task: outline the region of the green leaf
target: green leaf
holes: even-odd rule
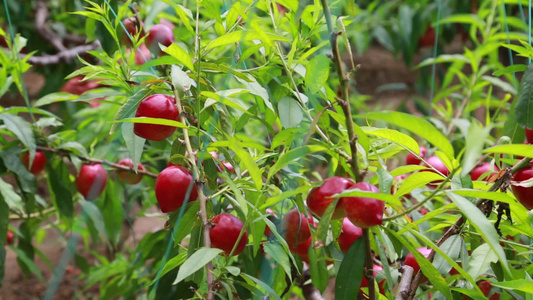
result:
[[[314,286],[322,293],[323,293],[326,288],[328,284],[328,275],[326,261],[322,258],[326,257],[324,251],[324,247],[321,247],[315,250],[313,247],[309,247],[308,252],[308,256],[310,263],[310,267],[309,265],[311,275],[311,279]]]
[[[116,194],[117,190],[115,187],[115,182],[109,181],[106,186],[106,190],[105,197],[101,206],[101,211],[108,238],[115,244],[113,245],[118,245],[121,236],[124,217],[121,199],[121,197]],[[122,188],[120,186],[118,191],[122,192]]]
[[[14,190],[12,185],[7,183],[0,178],[0,194],[7,205],[9,207],[7,208],[16,209],[21,212],[24,213],[24,208],[22,199]]]
[[[146,140],[138,136],[134,133],[134,127],[133,123],[124,123],[122,126],[122,135],[125,143],[128,150],[129,156],[132,160],[134,168],[137,172],[138,165],[140,161],[142,154],[144,146]]]
[[[518,280],[514,280],[502,282],[493,282],[491,283],[493,286],[502,288],[508,290],[512,290],[524,292],[529,294],[533,294],[533,285],[531,281],[532,280],[524,279],[516,279]]]
[[[499,70],[493,73],[494,76],[499,76],[512,73],[521,72],[525,71],[527,68],[527,66],[522,64],[515,64],[517,65],[512,65]]]
[[[254,282],[258,285],[269,294],[272,298],[277,300],[281,300],[281,298],[279,296],[269,285],[262,281],[248,274],[242,273],[241,275],[245,280],[250,281],[250,280]]]
[[[499,236],[494,227],[491,223],[476,206],[465,198],[452,192],[446,192],[446,193],[476,229],[476,230],[490,246],[493,251],[495,252],[499,259],[500,264],[509,278],[513,278],[511,271],[504,252],[499,242]]]
[[[370,198],[383,201],[387,203],[392,204],[399,206],[401,206],[401,201],[396,197],[392,195],[388,194],[370,192],[366,191],[354,190],[347,190],[343,192],[334,195],[331,197],[361,197]]]
[[[339,201],[340,201],[341,197],[337,197],[330,203],[324,212],[320,220],[317,230],[316,236],[317,240],[322,242],[326,245],[326,239],[328,234],[328,230],[331,222],[331,218],[336,208]]]
[[[268,177],[269,179],[280,170],[288,164],[294,160],[299,159],[304,157],[308,154],[320,151],[326,151],[327,149],[326,147],[315,145],[309,145],[293,149],[285,153],[283,153],[269,171]]]
[[[36,147],[34,135],[29,123],[27,122],[21,117],[9,114],[0,114],[0,120],[3,120],[6,127],[10,131],[17,136],[17,137],[25,146],[29,148],[30,156],[30,165],[33,161],[34,155],[35,155]]]
[[[491,263],[494,263],[498,261],[498,258],[496,254],[490,247],[491,246],[486,243],[474,249],[471,255],[468,264],[468,272],[473,278],[477,278],[481,275],[487,272],[490,267]]]
[[[358,238],[350,247],[341,263],[337,276],[335,287],[335,300],[350,300],[354,299],[355,295],[358,295],[360,286],[362,280],[366,253],[365,254],[366,242],[364,238]]]
[[[414,153],[420,153],[420,148],[417,142],[411,137],[396,130],[388,129],[381,129],[375,128],[363,127],[362,129],[366,134],[381,137],[398,144],[408,149]]]
[[[303,114],[302,110],[300,106],[296,100],[290,97],[284,97],[278,101],[278,109],[280,121],[284,128],[291,128],[299,126],[303,118]]]
[[[213,49],[218,47],[236,43],[241,42],[255,40],[262,40],[262,35],[254,31],[235,31],[226,34],[215,39],[210,42],[207,46],[207,50]],[[265,35],[272,41],[282,41],[289,42],[290,40],[281,36],[268,33]]]
[[[105,236],[107,236],[106,231],[104,224],[103,216],[98,208],[94,203],[81,199],[80,201],[84,214],[85,214],[89,217],[96,229],[99,233]]]
[[[524,73],[521,80],[519,88],[518,98],[516,100],[515,113],[517,120],[518,124],[523,128],[533,128],[533,64],[530,64],[527,69]]]
[[[184,71],[177,65],[172,65],[171,68],[171,77],[173,86],[178,90],[182,90],[186,93],[189,91],[191,86],[196,86],[196,82],[188,76],[190,74]]]
[[[465,152],[464,152],[461,166],[462,166],[461,176],[465,176],[469,174],[472,169],[476,166],[478,160],[481,155],[486,140],[492,128],[489,127],[483,128],[480,122],[474,119],[470,126],[467,134],[465,138],[466,142]]]
[[[306,87],[308,88],[311,93],[315,93],[321,90],[325,85],[328,79],[329,75],[329,66],[330,60],[327,56],[323,55],[318,55],[311,59],[308,64],[305,78]]]
[[[36,275],[40,282],[44,282],[41,271],[40,270],[31,258],[21,249],[17,247],[12,247],[11,250],[14,251],[17,255],[17,259],[19,259],[32,273]]]
[[[182,63],[190,70],[193,71],[195,70],[193,63],[193,61],[189,54],[179,45],[177,43],[173,43],[168,47],[164,48],[164,52],[179,60]]]
[[[183,264],[186,260],[187,256],[187,252],[183,252],[172,258],[166,262],[162,270],[160,275],[161,277],[163,276],[172,270],[178,267]],[[152,283],[155,283],[155,279],[154,282]]]
[[[274,259],[284,270],[288,277],[292,280],[292,276],[291,269],[290,259],[283,247],[280,244],[271,242],[267,242],[263,243],[263,248],[266,254],[270,255],[270,257]]]
[[[485,22],[478,15],[474,14],[455,14],[448,17],[442,19],[438,24],[446,24],[453,23],[468,24],[475,25],[478,27],[484,28],[485,24]]]
[[[135,94],[130,96],[127,100],[120,108],[115,115],[114,120],[115,122],[126,118],[134,116],[138,106],[141,101],[145,98],[149,96],[152,92],[149,86],[147,86],[137,91]],[[110,130],[110,136],[114,133],[119,123],[113,123]]]
[[[1,289],[4,275],[5,266],[6,250],[5,246],[7,243],[7,233],[9,222],[9,208],[7,204],[4,200],[2,195],[0,193],[0,287]]]
[[[182,123],[181,122],[167,119],[159,118],[139,117],[137,118],[128,118],[120,120],[114,121],[112,122],[115,123],[119,123],[126,122],[133,123],[150,124],[163,125],[180,128],[188,128],[188,126],[187,126]]]
[[[224,250],[213,248],[207,248],[203,247],[198,249],[184,262],[179,271],[177,277],[173,283],[175,285],[179,283],[187,277],[191,275],[202,268],[211,261]]]
[[[53,202],[57,208],[60,214],[68,219],[72,219],[74,212],[72,194],[69,188],[72,184],[69,178],[70,173],[68,171],[66,165],[61,162],[57,162],[54,166],[47,168],[48,174],[48,184],[50,188],[50,194]]]
[[[356,118],[363,118],[383,121],[408,130],[416,134],[425,139],[436,147],[440,149],[450,158],[454,158],[454,150],[451,144],[446,137],[429,122],[419,117],[404,113],[391,111],[385,112],[374,112],[356,116]]]
[[[533,157],[533,145],[517,144],[511,144],[509,145],[500,145],[489,148],[483,151],[483,153],[500,153],[509,154],[517,156]]]

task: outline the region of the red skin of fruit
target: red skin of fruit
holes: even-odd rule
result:
[[[284,217],[282,223],[282,231],[287,242],[289,247],[297,245],[307,241],[311,236],[309,224],[314,224],[311,216],[307,217],[302,213],[299,212],[298,209],[291,209]]]
[[[8,228],[7,233],[6,241],[8,245],[12,245],[14,238],[14,234],[12,230]]]
[[[185,167],[175,165],[165,168],[158,176],[155,183],[155,190],[156,198],[163,213],[167,213],[175,211],[182,206],[186,198],[188,189],[193,179],[191,175]],[[191,188],[190,195],[188,202],[195,201],[198,196],[196,185],[193,184]]]
[[[147,37],[145,41],[150,49],[154,53],[165,53],[159,50],[159,43],[163,45],[168,47],[175,41],[174,36],[172,29],[168,26],[164,24],[157,24],[152,26]]]
[[[304,261],[309,264],[310,262],[308,255],[309,249],[312,243],[312,237],[310,236],[307,240],[302,243],[297,244],[297,245],[289,243],[289,250],[293,253],[299,255],[302,259]]]
[[[450,172],[439,157],[435,156],[431,156],[426,160],[429,166],[431,166],[437,170],[444,175],[447,176],[451,173]]]
[[[418,46],[419,48],[426,47],[430,47],[434,46],[436,34],[434,29],[430,26],[428,26],[424,34],[418,41]]]
[[[524,187],[513,185],[511,182],[511,186],[513,193],[517,199],[525,208],[529,210],[533,209],[533,187]],[[529,179],[533,177],[533,167],[529,167],[519,171],[513,175],[511,181],[515,181],[520,182]]]
[[[489,280],[486,280],[479,282],[478,285],[481,290],[485,296],[488,296],[492,288],[492,285],[490,281]],[[500,298],[500,294],[496,293],[489,298],[489,300],[499,300]]]
[[[268,217],[270,220],[279,218],[278,217],[272,209],[266,209],[265,213],[272,215]],[[271,230],[270,227],[266,226],[264,231],[264,235],[267,237],[269,237],[273,235]]]
[[[65,92],[72,93],[70,94],[80,95],[87,91],[104,86],[98,83],[94,80],[90,80],[82,81],[85,77],[84,75],[77,75],[67,81],[60,91]]]
[[[211,223],[213,226],[210,232],[211,246],[223,250],[229,256],[237,240],[244,225],[237,217],[227,213],[223,213],[216,216],[212,219]],[[248,235],[245,231],[232,255],[239,255],[244,249],[248,240]]]
[[[414,269],[414,274],[418,273],[418,272],[420,269],[420,267],[413,254],[411,253],[410,253],[406,256],[405,263],[403,264],[410,266]],[[422,247],[417,249],[418,253],[419,252],[427,258],[429,255],[431,251],[431,249],[426,247]]]
[[[484,163],[483,163],[479,166],[473,169],[470,173],[471,180],[473,181],[477,180],[485,173],[492,171],[490,167],[490,163],[486,162]],[[489,177],[490,179],[490,173],[483,178],[483,180],[487,181]],[[498,171],[500,170],[495,166],[495,170]]]
[[[380,294],[385,294],[384,283],[385,285],[385,278],[378,283],[379,289]],[[384,269],[379,265],[373,265],[374,277],[376,277],[378,272],[382,271]],[[362,280],[360,286],[360,288],[368,288],[368,282],[365,276],[363,274]],[[360,290],[359,292],[361,296],[362,296],[366,299],[369,299],[363,295],[365,294]]]
[[[363,235],[362,229],[361,228],[354,225],[347,219],[349,218],[344,218],[341,233],[339,237],[338,238],[338,242],[341,249],[346,254],[350,247],[357,239]]]
[[[222,170],[220,171],[224,171],[225,168],[229,173],[235,173],[234,169],[231,163],[224,161],[223,161],[221,166]]]
[[[101,164],[96,164],[92,165],[83,165],[81,168],[75,183],[78,190],[84,197],[87,200],[92,200],[98,197],[103,191],[107,183],[108,177],[107,173]]]
[[[135,117],[142,117],[161,118],[176,121],[180,121],[179,113],[175,105],[175,98],[162,94],[154,94],[141,101],[137,109]],[[154,141],[161,141],[171,136],[175,131],[177,127],[174,127],[163,125],[134,123],[134,132],[137,136]]]
[[[327,207],[336,199],[331,197],[332,195],[337,194],[349,189],[353,188],[355,184],[350,180],[346,178],[337,176],[325,179],[322,185],[318,187],[314,187],[310,192],[308,196],[306,201],[307,205],[311,211],[322,217]],[[342,197],[338,202],[334,212],[331,218],[336,219],[345,217],[345,213],[341,205]]]
[[[151,59],[151,55],[150,51],[145,44],[141,44],[137,50],[135,50],[135,64],[138,65],[143,65],[143,64]]]
[[[126,45],[130,47],[133,46],[132,40],[134,36],[135,36],[140,32],[141,32],[139,38],[141,38],[144,36],[143,29],[143,25],[142,20],[139,25],[135,17],[130,17],[132,18],[125,19],[123,22],[124,27],[125,27],[127,32],[131,35],[131,40],[125,32],[123,35],[123,41]]]
[[[533,144],[533,129],[526,128],[525,130],[526,134],[526,139],[529,144]]]
[[[119,180],[128,184],[133,185],[139,183],[142,179],[142,175],[126,171],[122,171],[118,170],[117,173]],[[128,158],[124,158],[117,163],[121,165],[131,168],[132,170],[134,167],[132,159]],[[144,171],[145,169],[141,163],[139,163],[138,166],[138,170],[140,171]]]
[[[343,197],[341,200],[342,207],[345,211],[347,217],[353,224],[362,228],[368,228],[377,225],[381,225],[383,220],[384,202],[376,199],[360,197]],[[370,191],[375,193],[379,193],[379,189],[370,183],[364,182],[360,182],[353,185],[353,188],[363,191]]]
[[[40,151],[36,151],[34,159],[31,168],[29,166],[30,154],[28,153],[23,154],[22,158],[22,162],[31,174],[37,175],[42,172],[45,167],[46,163],[46,155]]]
[[[420,159],[411,153],[408,153],[406,157],[406,164],[409,165],[419,165],[423,162]],[[427,148],[423,147],[420,147],[420,151],[419,155],[420,157],[425,158],[427,152]]]

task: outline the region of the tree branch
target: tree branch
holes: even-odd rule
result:
[[[53,55],[33,56],[29,57],[27,61],[33,65],[37,65],[41,66],[58,64],[64,62],[69,62],[76,58],[79,55],[87,52],[93,50],[95,50],[101,47],[100,41],[96,40],[88,44],[79,46],[69,49],[65,49],[65,50]],[[26,55],[20,54],[21,57],[25,57]]]
[[[68,49],[63,45],[63,42],[61,38],[46,25],[46,19],[48,18],[49,12],[46,6],[46,0],[37,0],[35,18],[35,25],[36,29],[42,37],[46,40],[57,50],[61,52]]]
[[[400,268],[400,273],[402,273],[402,277],[400,282],[396,297],[395,299],[398,300],[402,300],[407,299],[407,298],[409,294],[411,284],[413,277],[414,270],[411,266],[405,265],[404,266]]]

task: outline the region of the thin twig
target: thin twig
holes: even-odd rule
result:
[[[86,45],[77,46],[73,48],[67,49],[58,53],[53,55],[33,56],[29,57],[27,61],[31,64],[40,66],[49,65],[53,65],[58,64],[64,62],[69,62],[76,58],[80,55],[85,53],[89,51],[95,50],[101,47],[100,41],[96,40]],[[22,57],[25,57],[24,53],[19,55]]]
[[[404,266],[400,268],[400,273],[402,273],[402,277],[398,288],[397,294],[395,299],[398,300],[402,300],[407,299],[407,298],[409,294],[411,283],[413,278],[414,270],[411,266],[405,265]]]
[[[49,12],[46,6],[46,0],[37,0],[35,18],[35,25],[36,29],[42,37],[50,43],[54,48],[60,52],[67,50],[67,49],[63,44],[61,37],[60,37],[48,27],[46,23],[46,19],[48,18]]]
[[[93,164],[100,164],[108,166],[118,170],[139,174],[147,176],[154,178],[157,178],[158,175],[148,171],[144,170],[138,170],[136,173],[133,168],[115,163],[110,162],[106,160],[91,158],[80,156],[70,151],[63,149],[59,149],[48,147],[41,146],[37,146],[37,150],[46,152],[55,153],[59,155],[68,157],[70,154],[74,154],[81,160],[88,163]]]
[[[186,147],[193,173],[193,177],[196,182],[196,186],[198,194],[198,198],[200,209],[200,216],[203,226],[203,231],[204,247],[209,248],[211,247],[210,235],[211,223],[208,221],[206,204],[207,200],[203,192],[204,181],[199,178],[199,172],[195,162],[195,156],[191,144],[189,134],[187,128],[182,128]],[[214,300],[213,285],[214,277],[213,270],[213,266],[210,261],[207,265],[207,281],[208,289],[207,300]],[[176,101],[176,106],[180,115],[183,116],[184,111],[177,88],[173,88]]]

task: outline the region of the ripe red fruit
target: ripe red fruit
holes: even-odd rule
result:
[[[404,264],[409,266],[413,268],[414,270],[414,274],[418,273],[418,272],[420,269],[420,267],[413,254],[411,253],[409,253],[406,257],[405,262]],[[422,247],[417,249],[418,253],[419,252],[427,258],[431,252],[431,249],[426,247]]]
[[[119,180],[126,183],[131,185],[139,183],[142,179],[142,175],[141,174],[137,174],[132,172],[119,170],[117,173]],[[121,165],[131,168],[133,170],[134,167],[132,159],[128,158],[124,158],[117,163]],[[139,163],[138,166],[138,170],[140,171],[144,171],[145,169],[141,163]]]
[[[421,164],[422,161],[417,157],[411,153],[408,153],[406,157],[406,164],[409,165],[417,165]],[[425,158],[427,152],[427,148],[423,147],[420,147],[420,151],[419,156],[423,158]]]
[[[78,190],[84,197],[87,200],[92,200],[98,197],[103,191],[107,183],[108,177],[107,173],[101,164],[95,164],[93,165],[82,165],[82,166],[78,175],[75,183]]]
[[[82,80],[86,77],[83,75],[77,75],[77,76],[70,78],[61,89],[60,91],[65,92],[72,93],[70,94],[80,95],[87,91],[100,87],[101,87],[105,86],[98,83],[94,80]]]
[[[341,200],[341,204],[346,213],[347,218],[355,225],[365,229],[373,226],[382,224],[384,208],[384,202],[373,198],[355,197],[343,197]],[[379,189],[370,183],[364,182],[355,183],[353,187],[362,191],[370,191],[374,193],[379,193]]]
[[[423,36],[419,38],[418,42],[418,46],[419,48],[426,47],[430,47],[434,46],[435,42],[436,33],[434,29],[430,26],[428,26]]]
[[[7,230],[7,234],[6,241],[8,245],[11,245],[13,242],[14,238],[14,234],[12,230],[10,229]]]
[[[492,288],[492,284],[491,283],[489,280],[483,280],[485,281],[480,281],[478,284],[479,287],[485,296],[488,296]],[[500,298],[500,294],[496,293],[495,293],[488,299],[491,300],[499,300]]]
[[[216,216],[212,219],[211,223],[213,226],[210,232],[210,238],[212,247],[224,250],[225,254],[229,256],[234,246],[237,242],[239,236],[244,226],[242,222],[236,217],[228,213],[224,213]],[[240,254],[244,249],[248,240],[248,235],[245,231],[238,244],[233,254],[234,255]]]
[[[297,245],[307,241],[311,236],[309,224],[314,224],[311,216],[307,217],[302,213],[299,212],[298,209],[291,209],[284,217],[282,223],[282,232],[289,246],[289,247]]]
[[[29,166],[30,156],[29,152],[24,154],[23,155],[21,159],[23,164],[27,168],[29,172],[35,175],[37,175],[41,172],[42,172],[45,167],[46,161],[46,155],[40,151],[36,151],[34,159],[32,164],[31,167]]]
[[[533,187],[524,187],[516,185],[516,184],[533,178],[533,166],[529,167],[521,170],[514,174],[511,179],[511,186],[513,193],[517,199],[525,208],[529,210],[533,209]]]
[[[525,130],[526,134],[526,139],[529,144],[533,144],[533,129],[526,128]]]
[[[293,253],[299,255],[302,259],[304,261],[308,263],[309,263],[308,252],[310,247],[312,243],[312,237],[310,236],[307,240],[302,243],[296,244],[294,244],[288,243],[289,247],[289,250]]]
[[[486,162],[484,163],[483,163],[479,166],[473,169],[470,173],[471,180],[475,181],[476,180],[480,179],[481,176],[486,173],[492,171],[490,167],[490,163]],[[488,174],[483,177],[483,180],[487,181],[490,176],[490,174]],[[496,171],[499,171],[499,169],[495,166]]]
[[[145,44],[141,44],[138,49],[135,49],[135,64],[138,65],[142,65],[147,62],[151,59],[151,55],[150,51]],[[127,53],[132,50],[127,49],[126,51]]]
[[[348,189],[352,189],[355,184],[350,180],[346,178],[342,177],[331,177],[326,179],[325,179],[322,185],[318,187],[314,187],[310,192],[308,196],[306,201],[307,205],[311,211],[322,217],[327,207],[336,199],[331,197],[332,195],[340,193]],[[336,219],[344,217],[346,215],[341,205],[342,197],[338,202],[336,207],[331,218]]]
[[[144,36],[143,29],[143,24],[141,20],[139,25],[139,23],[135,17],[130,17],[132,18],[125,19],[123,22],[124,27],[131,37],[131,40],[130,38],[125,32],[123,35],[123,42],[128,46],[133,46],[132,40],[140,31],[140,35],[139,38],[141,38]]]
[[[265,213],[269,214],[271,215],[267,218],[270,220],[275,223],[274,221],[277,219],[278,219],[278,217],[272,209],[266,209]],[[273,234],[270,228],[268,225],[265,227],[264,234],[267,238],[273,236]]]
[[[357,239],[363,235],[362,229],[361,228],[354,225],[347,219],[349,218],[344,218],[341,233],[339,237],[338,238],[338,242],[341,249],[346,254],[350,247]]]
[[[168,47],[175,41],[174,36],[172,29],[168,26],[163,24],[157,24],[152,26],[146,39],[146,42],[148,46],[153,53],[157,53],[161,52],[158,43]]]
[[[180,119],[178,111],[175,105],[175,98],[162,94],[154,94],[142,100],[137,109],[135,117],[142,117],[161,118],[170,120],[179,121]],[[134,133],[138,136],[147,139],[147,140],[158,141],[164,140],[172,135],[176,129],[176,127],[162,125],[150,124],[134,123]]]
[[[189,187],[193,181],[192,176],[185,167],[173,165],[166,168],[160,173],[156,179],[155,186],[155,192],[156,198],[163,213],[173,212],[182,206],[186,198]],[[196,186],[193,184],[191,188],[190,194],[188,202],[197,200],[198,195]]]
[[[437,170],[444,175],[447,176],[451,173],[439,157],[435,156],[431,156],[426,160],[429,166],[431,166]]]

